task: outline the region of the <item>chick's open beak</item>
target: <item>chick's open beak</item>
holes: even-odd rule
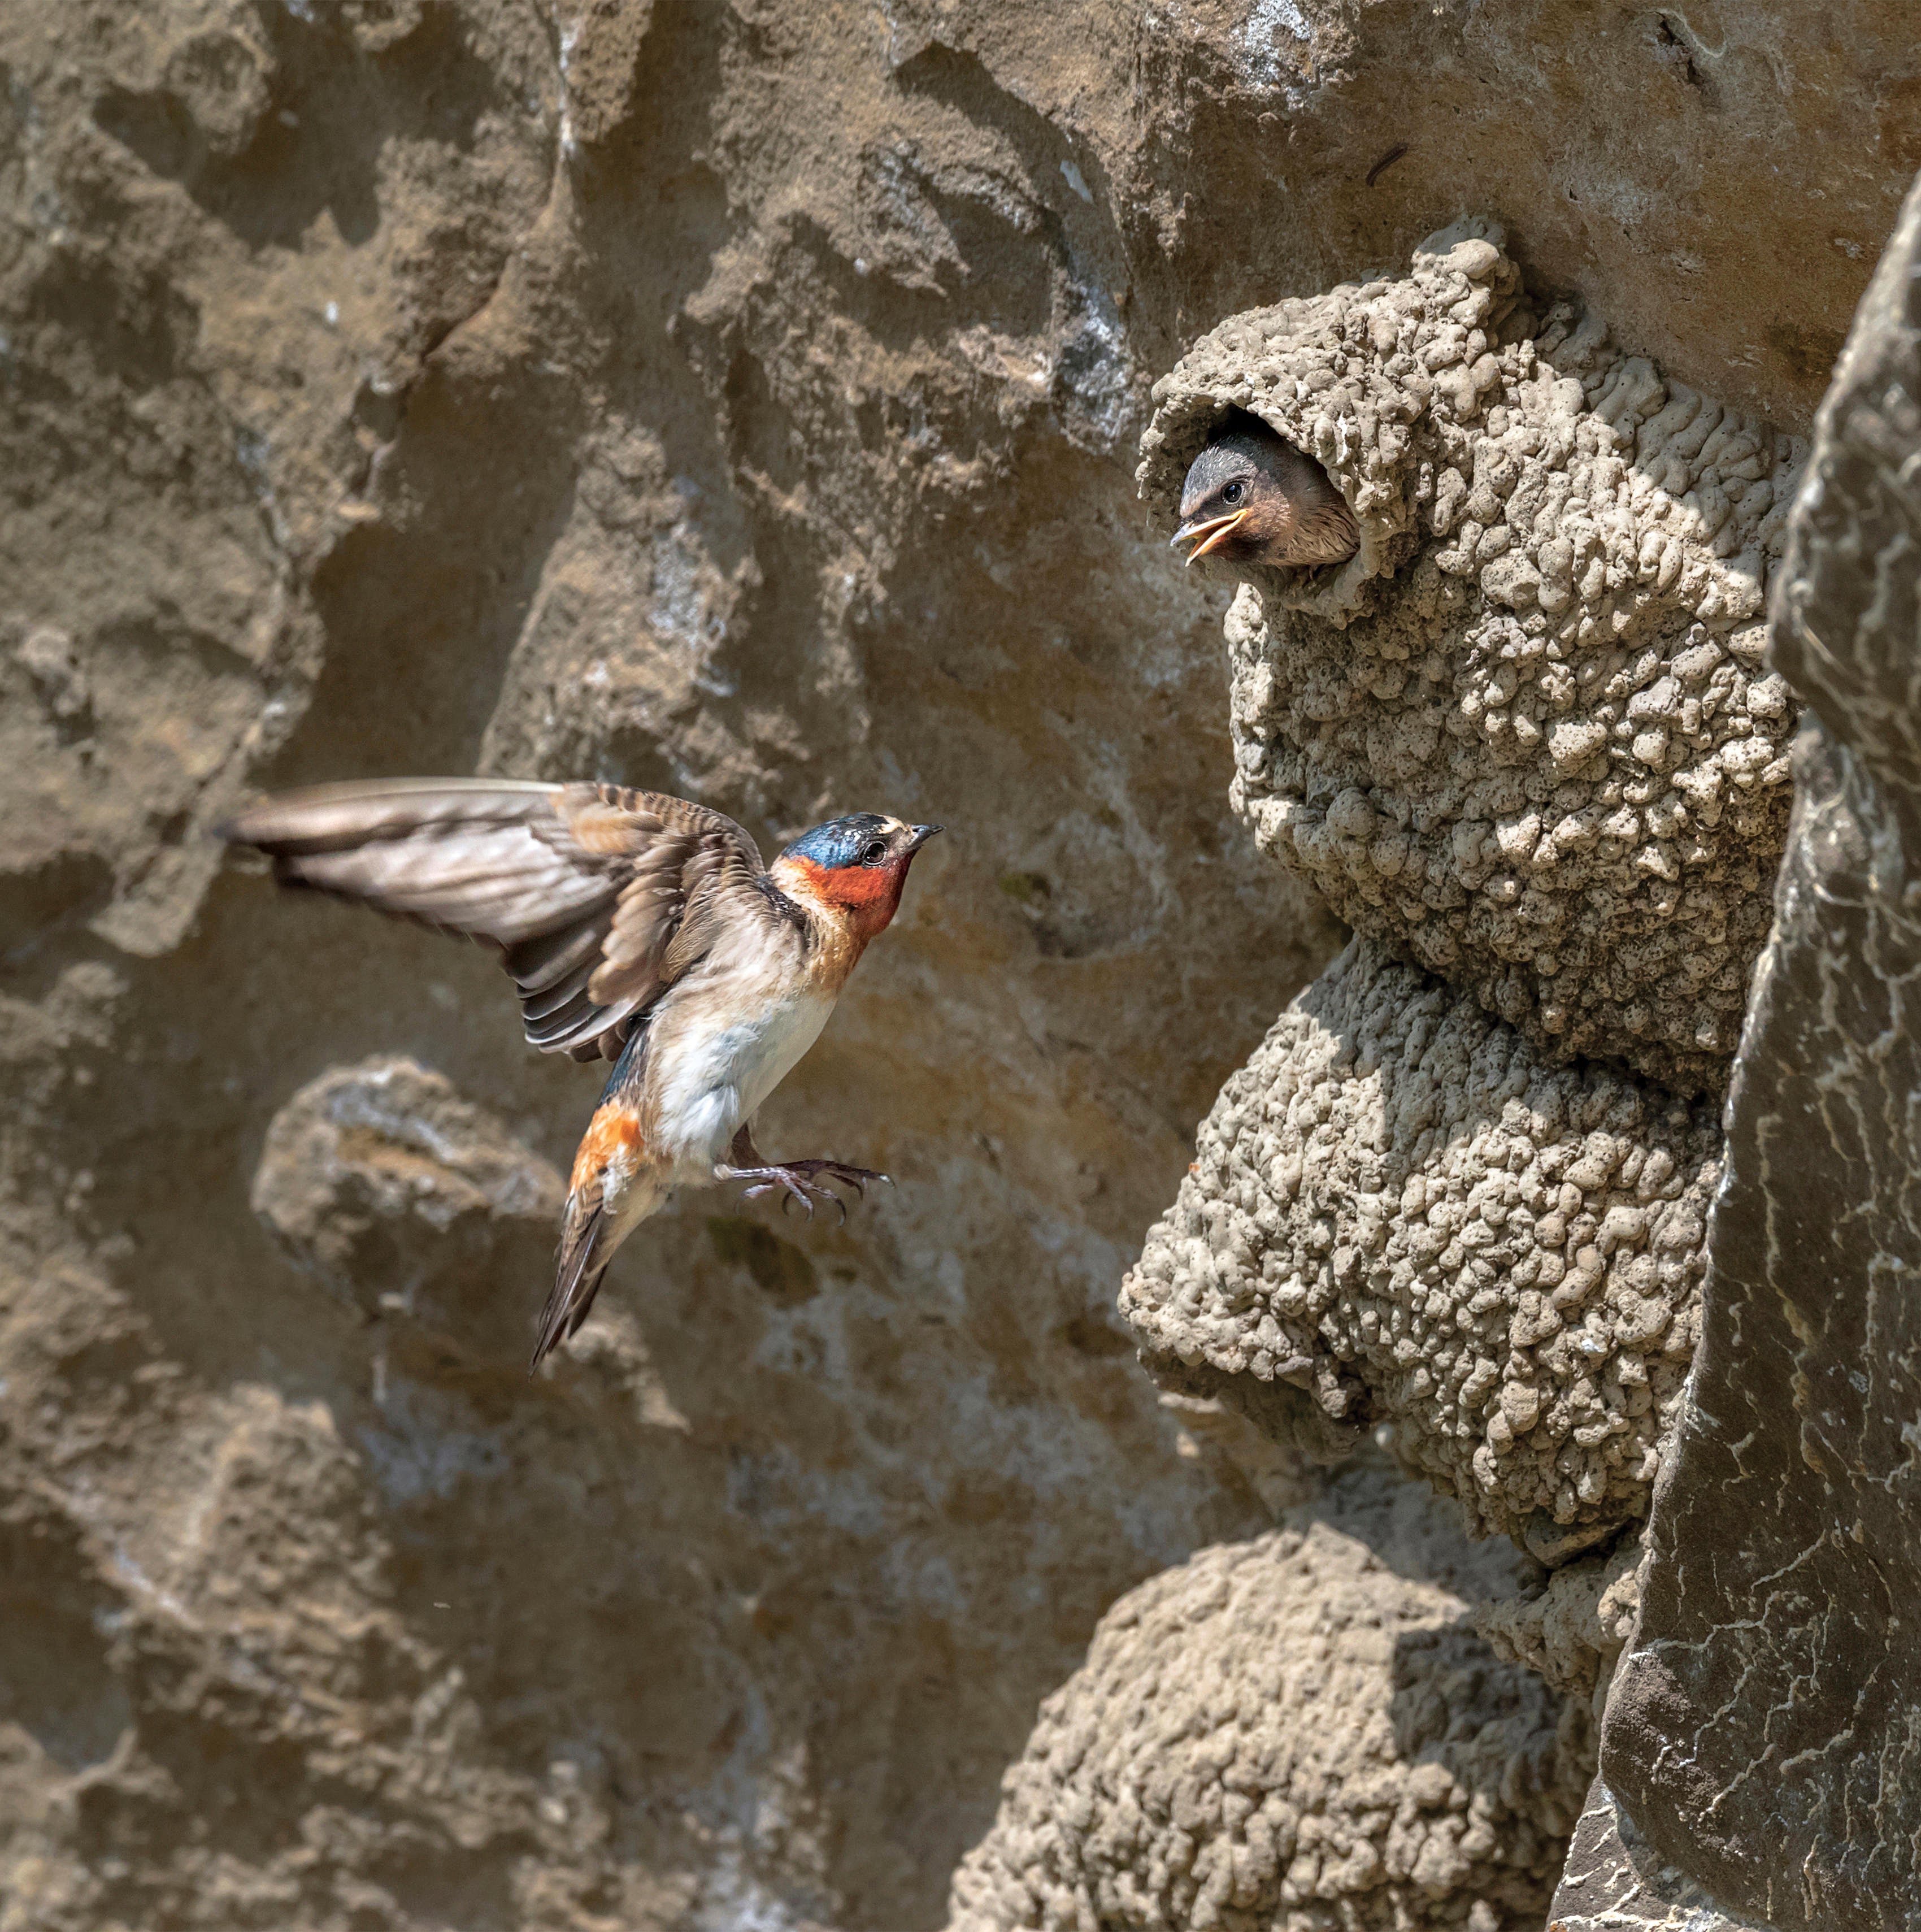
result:
[[[911,826],[909,829],[912,836],[904,848],[904,853],[910,854],[917,850],[929,840],[945,829],[940,824]]]
[[[1200,539],[1185,560],[1188,565],[1220,545],[1250,512],[1245,508],[1231,515],[1184,524],[1170,539],[1170,547],[1177,547],[1185,542]]]
[[[1244,508],[1233,516],[1218,520],[1205,527],[1201,540],[1189,554],[1186,561],[1189,566],[1198,558],[1219,548],[1250,513],[1248,509]]]

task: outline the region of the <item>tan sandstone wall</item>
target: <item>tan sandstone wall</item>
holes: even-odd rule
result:
[[[1116,1286],[1191,1158],[1194,1122],[1341,934],[1230,814],[1220,587],[1184,577],[1131,481],[1152,379],[1222,316],[1373,272],[1470,210],[1500,220],[1534,286],[1590,302],[1670,377],[1800,435],[1921,146],[1921,74],[1905,7],[1867,0],[1789,28],[1777,8],[1255,4],[517,4],[517,0],[11,0],[0,23],[0,1928],[899,1928],[937,1924],[955,1863],[987,1828],[999,1778],[1117,1596],[1209,1544],[1247,1541],[1298,1491],[1206,1412],[1161,1405],[1112,1312]],[[518,1367],[550,1254],[549,1208],[592,1083],[521,1048],[498,975],[481,956],[225,874],[207,828],[253,787],[366,772],[474,770],[614,776],[700,796],[772,841],[835,808],[891,806],[952,827],[763,1138],[889,1167],[902,1186],[840,1229],[693,1199],[632,1245],[582,1342],[537,1386]],[[1455,1612],[1422,1583],[1410,1627]]]

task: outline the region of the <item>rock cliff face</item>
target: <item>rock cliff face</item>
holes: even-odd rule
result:
[[[1921,1240],[1915,1193],[1916,1022],[1908,1001],[1921,944],[1914,920],[1921,772],[1915,676],[1921,606],[1921,188],[1918,182],[1861,310],[1818,424],[1812,476],[1792,518],[1786,577],[1772,612],[1770,656],[1810,707],[1797,748],[1797,814],[1728,1112],[1728,1181],[1716,1206],[1704,1345],[1650,1528],[1642,1616],[1608,1706],[1603,1774],[1650,1847],[1737,1911],[1790,1932],[1893,1932],[1921,1915],[1921,1809],[1913,1765],[1921,1704],[1921,1646],[1909,1609],[1921,1586],[1913,1420],[1921,1390],[1915,1288]]]
[[[1864,0],[1803,35],[1758,6],[1642,14],[1573,7],[1156,5],[523,4],[521,0],[19,0],[0,26],[0,1928],[928,1926],[1021,1741],[1116,1596],[1203,1545],[1267,1528],[1274,1472],[1198,1411],[1157,1403],[1111,1316],[1113,1288],[1189,1159],[1193,1122],[1341,934],[1230,815],[1218,592],[1182,579],[1128,480],[1152,378],[1221,317],[1377,272],[1470,206],[1507,220],[1530,286],[1592,303],[1674,380],[1800,434],[1921,142],[1908,10]],[[878,803],[952,826],[763,1138],[889,1166],[901,1191],[838,1231],[694,1199],[632,1248],[568,1361],[531,1390],[517,1366],[547,1264],[547,1201],[592,1096],[591,1076],[528,1057],[482,958],[221,872],[207,828],[252,787],[367,772],[473,770],[616,777],[707,799],[769,841],[832,809]]]

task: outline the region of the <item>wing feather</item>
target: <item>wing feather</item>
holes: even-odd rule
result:
[[[553,933],[522,942],[514,951],[508,966],[526,998],[541,994],[583,973],[589,976],[598,962],[604,931],[597,923],[584,921],[571,927],[563,926]]]
[[[704,956],[725,921],[778,916],[763,884],[764,863],[751,837],[732,819],[693,802],[604,784],[472,780],[383,780],[325,787],[265,800],[222,828],[223,836],[267,852],[282,883],[362,901],[382,911],[493,944],[519,988],[526,1038],[544,1050],[612,1058],[661,994]]]
[[[556,983],[550,986],[529,987],[522,981],[521,1004],[523,1018],[529,1023],[551,1020],[569,1007],[583,1003],[592,1004],[587,991],[593,970],[590,962],[585,962]]]

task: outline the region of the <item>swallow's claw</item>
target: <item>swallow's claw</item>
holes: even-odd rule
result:
[[[844,1224],[848,1212],[844,1198],[826,1184],[822,1176],[853,1188],[864,1201],[866,1185],[874,1181],[894,1184],[887,1174],[829,1160],[810,1158],[781,1163],[749,1167],[723,1167],[716,1170],[719,1178],[751,1181],[742,1198],[751,1200],[777,1191],[781,1194],[784,1213],[797,1200],[812,1218],[815,1199],[832,1202],[838,1209]]]
[[[787,1163],[790,1170],[805,1177],[810,1185],[818,1185],[814,1177],[823,1174],[853,1188],[859,1198],[865,1201],[866,1185],[879,1180],[893,1184],[886,1174],[829,1160],[807,1159]],[[839,1202],[839,1196],[829,1196]]]

